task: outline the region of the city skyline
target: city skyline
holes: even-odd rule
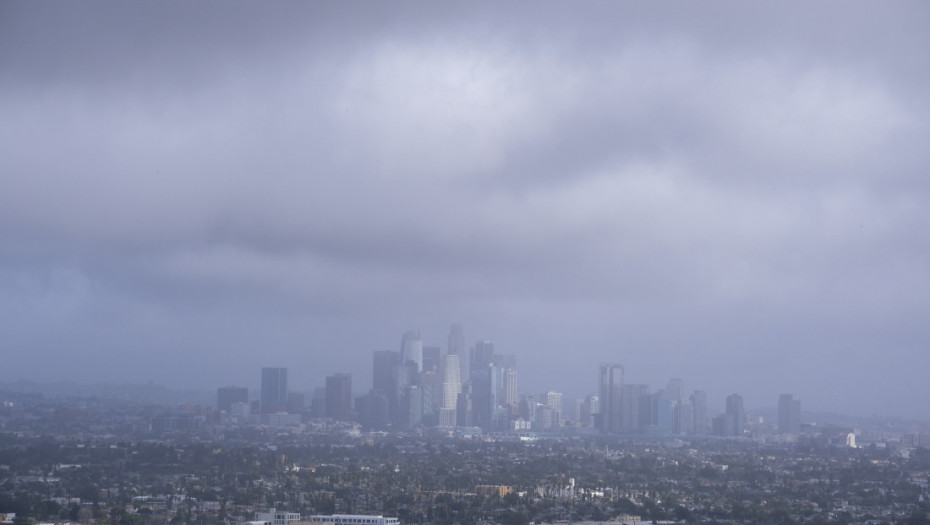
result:
[[[637,2],[290,3],[43,1],[0,2],[0,353],[5,380],[158,383],[177,389],[254,383],[261,367],[289,367],[289,389],[320,389],[335,372],[352,373],[354,390],[373,381],[371,352],[404,349],[418,370],[435,368],[437,348],[456,344],[463,383],[472,377],[469,349],[479,340],[493,341],[495,353],[517,356],[519,390],[540,393],[556,388],[575,398],[591,393],[601,362],[623,365],[626,385],[666,386],[671,377],[707,388],[711,406],[737,391],[747,406],[771,405],[782,392],[798,395],[806,409],[929,419],[930,248],[925,231],[930,219],[930,71],[930,4],[916,1],[819,3]],[[461,322],[466,346],[450,334],[449,323]]]
[[[708,403],[708,390],[699,384],[687,385],[683,378],[671,377],[663,388],[646,383],[626,383],[624,366],[618,363],[598,364],[597,383],[585,394],[567,393],[556,384],[549,385],[544,392],[518,389],[516,356],[495,354],[493,341],[481,339],[470,347],[466,346],[461,324],[454,323],[449,337],[451,353],[438,346],[428,346],[436,351],[432,365],[423,366],[423,351],[409,351],[412,340],[418,349],[424,345],[419,332],[409,331],[403,334],[399,350],[373,351],[371,358],[373,374],[369,389],[352,390],[352,373],[340,372],[326,376],[325,385],[301,389],[287,389],[288,367],[262,367],[257,413],[320,411],[317,417],[365,422],[369,417],[401,429],[416,426],[479,426],[487,429],[498,426],[497,419],[510,410],[509,421],[528,419],[535,421],[535,408],[528,416],[524,404],[528,401],[541,406],[547,405],[560,417],[574,426],[589,427],[605,434],[639,434],[651,425],[666,426],[676,434],[709,433],[740,435],[746,423],[743,396],[737,393],[720,394],[721,403]],[[780,433],[796,434],[800,431],[801,402],[797,395],[781,393],[777,397],[777,428]],[[248,394],[248,386],[227,386],[217,387],[217,408],[227,410],[232,396],[237,401]],[[468,349],[473,373],[463,382],[458,358],[464,347]],[[266,399],[281,397],[290,400],[293,395],[301,395],[299,408],[272,400],[270,409]],[[303,403],[305,393],[317,398],[322,393],[319,410]],[[417,396],[415,420],[411,420],[409,394],[411,387]],[[372,416],[378,401],[370,396],[382,396],[385,414]],[[563,398],[573,406],[562,412]],[[658,399],[667,400],[666,406],[655,406]],[[486,365],[492,365],[493,375],[488,375]],[[753,408],[768,408],[769,404],[761,403]],[[482,395],[482,389],[491,389]]]

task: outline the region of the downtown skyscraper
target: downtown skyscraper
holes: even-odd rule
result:
[[[603,433],[617,433],[621,431],[622,419],[621,406],[624,371],[623,366],[618,364],[601,364],[599,370],[599,407],[600,411],[598,415],[599,427]]]
[[[783,394],[779,397],[778,406],[778,432],[782,434],[800,434],[800,424],[801,402],[791,394]]]
[[[288,390],[287,381],[287,368],[279,367],[266,367],[262,368],[261,383],[261,413],[267,414],[286,411]]]

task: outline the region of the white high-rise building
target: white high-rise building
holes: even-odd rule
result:
[[[445,356],[444,367],[442,408],[455,411],[458,398],[461,391],[461,384],[459,355],[450,353]]]
[[[502,393],[500,402],[503,404],[514,406],[518,404],[518,393],[517,370],[511,368],[503,369],[502,378]]]
[[[544,396],[545,396],[546,405],[553,409],[555,411],[561,413],[563,408],[562,404],[563,398],[563,394],[560,392],[551,391],[547,391]]]
[[[597,394],[592,394],[585,397],[581,408],[580,423],[582,427],[590,428],[595,427],[595,418],[599,411],[599,398]]]
[[[462,325],[458,324],[452,324],[448,339],[448,344],[447,353],[460,356],[459,361],[459,378],[469,378],[467,367],[468,363],[465,341]]]

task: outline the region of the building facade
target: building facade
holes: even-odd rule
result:
[[[287,411],[287,395],[288,391],[287,382],[287,368],[275,367],[262,368],[261,385],[261,410],[263,414]]]

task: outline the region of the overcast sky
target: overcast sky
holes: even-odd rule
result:
[[[5,379],[154,382],[174,387],[258,386],[261,366],[288,366],[291,390],[310,390],[336,371],[352,372],[355,395],[370,389],[373,350],[398,349],[404,331],[420,329],[426,343],[445,346],[450,323],[462,322],[468,344],[490,338],[499,352],[516,354],[522,391],[560,390],[577,397],[596,390],[597,364],[616,361],[626,367],[626,381],[662,387],[671,376],[684,378],[686,391],[703,388],[716,408],[732,392],[743,393],[747,407],[775,405],[779,393],[796,393],[806,409],[930,418],[930,5],[925,2],[249,2],[29,2],[0,2],[0,369]]]

